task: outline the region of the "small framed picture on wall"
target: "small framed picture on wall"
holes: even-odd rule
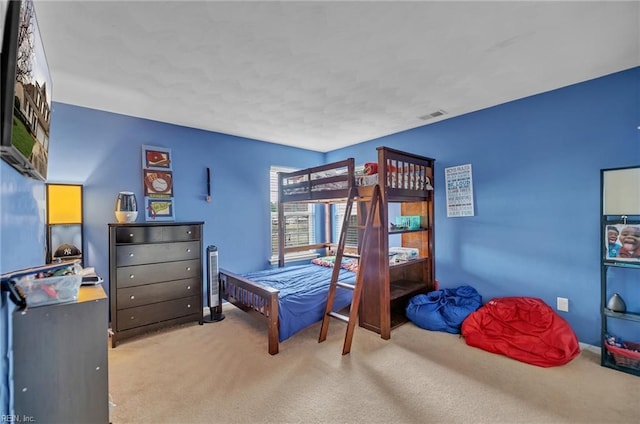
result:
[[[640,263],[640,222],[628,222],[621,224],[607,223],[604,227],[605,253],[605,260],[622,261],[636,262]]]
[[[173,186],[172,171],[162,171],[147,169],[143,169],[144,189],[144,195],[153,197],[168,196],[173,196]]]
[[[172,163],[171,150],[166,148],[153,146],[143,145],[142,147],[143,151],[142,158],[142,169],[147,169],[172,170]]]
[[[175,219],[174,214],[174,209],[173,198],[161,198],[145,197],[145,217],[147,221],[172,221]]]

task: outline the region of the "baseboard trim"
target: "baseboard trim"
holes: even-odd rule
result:
[[[584,351],[588,351],[596,354],[599,355],[601,354],[601,347],[585,343],[580,342],[579,345],[581,350]]]

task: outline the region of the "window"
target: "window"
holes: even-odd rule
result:
[[[313,204],[294,203],[284,204],[285,228],[285,247],[303,246],[315,243],[315,208]],[[271,263],[277,263],[278,259],[278,172],[292,172],[296,169],[271,166],[270,172],[270,198],[271,220]],[[317,256],[315,250],[310,250],[292,253],[285,255],[285,262],[289,262],[295,260],[302,260],[312,258]]]
[[[351,215],[349,218],[349,226],[347,232],[345,247],[358,249],[358,233],[357,202],[352,205]],[[334,206],[334,226],[335,230],[334,239],[336,243],[338,243],[343,223],[346,206],[346,203],[341,203]]]

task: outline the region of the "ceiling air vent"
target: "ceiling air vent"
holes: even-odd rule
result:
[[[429,114],[424,115],[419,117],[419,119],[427,121],[425,120],[428,120],[433,119],[444,115],[448,113],[447,112],[441,109],[438,110]]]

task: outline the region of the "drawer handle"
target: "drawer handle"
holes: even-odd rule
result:
[[[191,251],[191,249],[189,248],[185,250],[187,251],[185,252],[190,253]]]
[[[131,316],[130,319],[133,320],[135,319],[135,316]]]
[[[187,286],[187,290],[190,290],[191,288],[191,286]]]
[[[134,294],[133,296],[132,294],[130,297],[131,300],[134,300],[135,298]]]
[[[187,231],[187,234],[190,234],[188,235],[192,234],[192,231],[188,230],[190,231]]]
[[[133,235],[135,234],[131,233],[130,232],[129,237],[133,238],[135,236]]]
[[[191,308],[191,305],[189,304],[188,303],[187,308]]]
[[[130,253],[129,256],[130,257],[134,257],[134,253]]]
[[[187,271],[191,271],[191,267],[187,267],[186,269]]]
[[[130,279],[133,279],[135,277],[134,274],[130,274]]]

